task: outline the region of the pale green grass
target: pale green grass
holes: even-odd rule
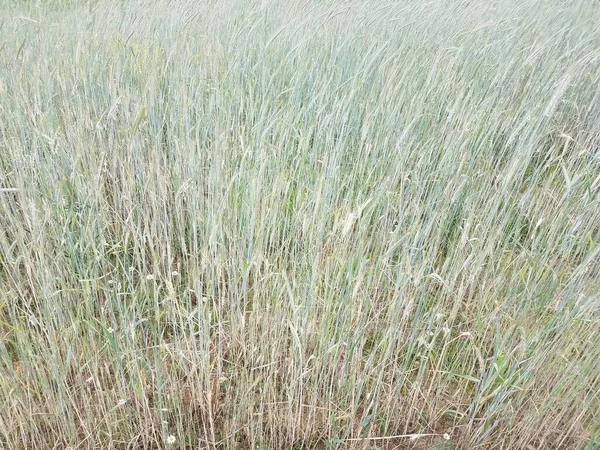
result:
[[[419,444],[419,448],[508,449],[596,449],[600,443],[600,5],[589,0],[278,1],[110,0],[96,2],[9,0],[0,7],[0,435],[0,449],[164,449],[170,434],[177,439],[171,448],[250,449],[366,448]],[[384,440],[391,435],[436,435]]]

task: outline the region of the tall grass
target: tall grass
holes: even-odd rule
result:
[[[0,400],[0,449],[163,449],[172,435],[175,449],[308,449],[317,448],[596,449],[600,441],[600,7],[590,0],[423,1],[113,0],[94,2],[9,0],[0,9]]]

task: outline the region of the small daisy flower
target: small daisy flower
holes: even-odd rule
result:
[[[446,440],[450,440],[450,435],[448,433],[444,433],[443,438]]]
[[[154,280],[154,276],[153,274],[149,274],[146,276],[146,280],[150,281]]]
[[[108,333],[113,333],[114,331],[115,330],[111,327],[108,327],[107,330]]]
[[[169,445],[173,445],[176,441],[176,437],[173,435],[169,435],[166,439],[166,443]]]
[[[177,277],[179,274],[179,272],[177,271],[172,271],[171,275],[174,277]]]

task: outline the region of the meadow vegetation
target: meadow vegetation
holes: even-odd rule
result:
[[[102,0],[3,0],[0,7],[0,443],[2,449],[399,449],[598,449],[600,439],[600,4],[591,0],[331,0]]]

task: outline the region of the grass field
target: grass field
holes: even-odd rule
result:
[[[328,450],[425,449],[596,450],[600,444],[600,4],[591,0],[204,0],[2,0],[0,16],[0,449],[95,449]]]

